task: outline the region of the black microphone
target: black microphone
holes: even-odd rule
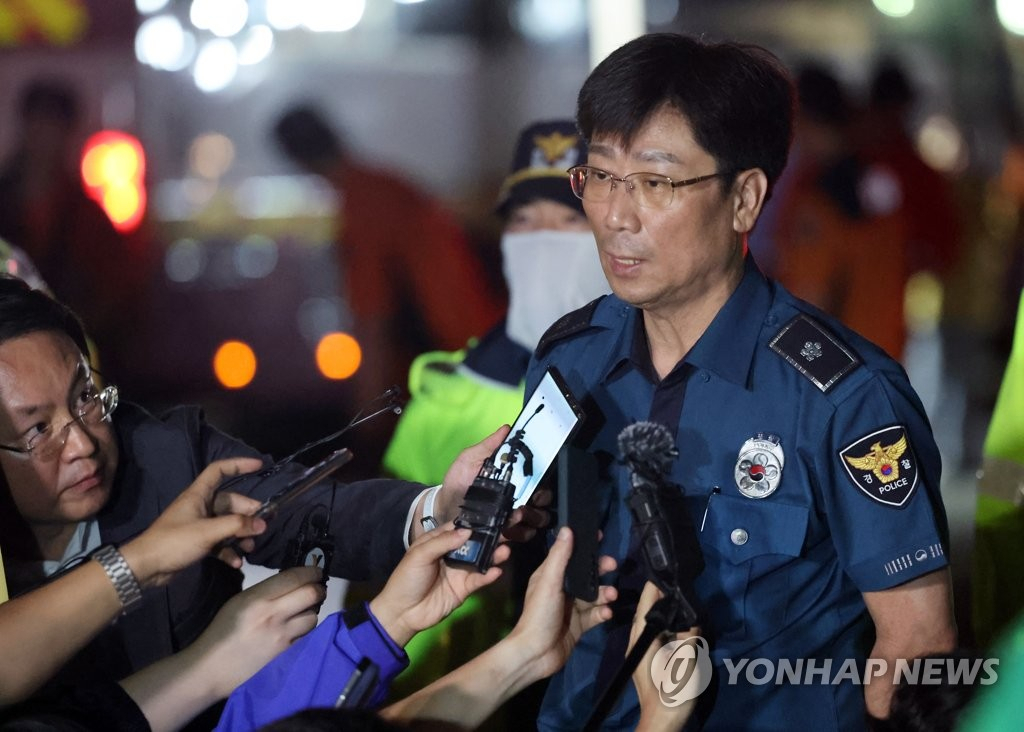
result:
[[[670,431],[662,425],[654,422],[639,422],[623,428],[618,437],[618,444],[624,460],[630,469],[631,490],[627,500],[639,538],[649,578],[672,602],[676,612],[668,627],[675,632],[688,629],[696,623],[693,584],[705,565],[692,518],[684,502],[682,488],[668,481],[666,476],[678,452]]]

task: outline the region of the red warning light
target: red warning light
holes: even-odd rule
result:
[[[142,220],[146,205],[146,192],[144,187],[145,157],[143,149],[138,139],[126,133],[112,130],[105,130],[91,135],[84,147],[81,162],[82,180],[88,195],[100,204],[117,230],[125,233],[134,230]]]

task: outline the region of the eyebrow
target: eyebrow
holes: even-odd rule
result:
[[[671,152],[655,149],[653,150],[643,150],[630,155],[630,159],[642,162],[660,162],[672,164],[683,164],[683,161],[677,156]],[[589,149],[589,153],[600,156],[613,157],[616,151],[614,147],[608,144],[596,143],[592,143]]]
[[[633,159],[646,162],[662,162],[674,164],[682,164],[683,161],[673,154],[669,152],[660,150],[647,150],[634,154],[632,157]]]
[[[69,386],[68,393],[69,396],[76,390],[77,386],[91,377],[91,370],[83,361],[79,361],[78,365]],[[53,406],[49,403],[31,404],[16,407],[14,411],[19,414],[26,416],[33,416],[37,413]]]

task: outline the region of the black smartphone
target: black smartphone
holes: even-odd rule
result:
[[[597,599],[599,586],[598,565],[598,533],[600,526],[599,504],[597,500],[599,471],[596,457],[587,451],[567,443],[559,453],[557,466],[558,472],[557,499],[558,526],[570,526],[573,532],[573,550],[566,568],[564,586],[566,594],[591,603]]]
[[[294,480],[284,489],[266,500],[256,511],[254,515],[261,518],[268,519],[283,507],[301,497],[316,485],[347,463],[353,458],[353,453],[347,448],[342,448],[333,452],[320,462],[310,467],[300,476]]]

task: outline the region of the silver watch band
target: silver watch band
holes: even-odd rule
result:
[[[142,600],[142,589],[137,579],[121,553],[112,545],[105,545],[95,552],[92,556],[102,567],[111,581],[122,605],[122,614],[126,614]]]

